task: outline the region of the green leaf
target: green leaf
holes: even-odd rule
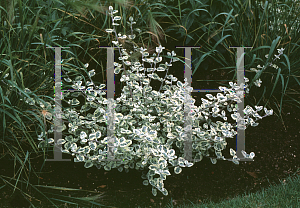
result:
[[[91,160],[87,160],[84,165],[85,168],[89,168],[93,166],[93,164]]]
[[[80,111],[83,112],[85,112],[91,109],[91,106],[88,104],[86,104],[82,106]],[[95,117],[96,117],[96,116],[95,115]]]
[[[150,165],[148,168],[151,170],[158,170],[159,169],[157,165]]]
[[[71,135],[68,136],[67,137],[66,135],[65,140],[69,142],[73,142],[74,140],[73,136]]]
[[[81,162],[84,161],[85,157],[82,155],[77,155],[76,157],[80,163]]]
[[[115,74],[119,74],[120,73],[122,69],[120,67],[116,67],[118,68],[115,68],[114,72]]]
[[[162,188],[162,192],[166,197],[168,195],[168,191],[164,188]]]
[[[85,146],[84,149],[84,153],[87,154],[90,152],[90,147],[89,146]]]
[[[152,192],[153,196],[156,196],[157,194],[157,189],[153,187],[152,188]]]
[[[71,146],[71,142],[68,142],[64,144],[64,148],[67,149],[69,149]]]
[[[216,164],[217,163],[217,159],[211,158],[210,159],[212,163],[212,164]]]
[[[72,99],[70,104],[73,105],[79,105],[80,104],[79,100],[78,100],[75,98]]]
[[[201,153],[197,153],[195,156],[194,161],[196,162],[200,162],[203,158],[202,154]]]
[[[72,95],[73,97],[77,97],[82,94],[80,93],[82,92],[72,92],[71,96]]]
[[[174,168],[174,173],[177,174],[181,173],[182,169],[182,168],[177,166],[177,167]]]
[[[38,145],[38,148],[45,148],[47,145],[45,141],[41,141]]]
[[[231,147],[230,150],[230,154],[231,156],[235,156],[236,154],[236,153]]]
[[[57,142],[58,145],[63,144],[65,144],[66,140],[62,139],[58,139]]]
[[[143,183],[143,185],[148,186],[149,185],[149,181],[148,180],[144,180]]]
[[[171,175],[169,171],[170,170],[164,170],[163,169],[162,174],[167,175]]]

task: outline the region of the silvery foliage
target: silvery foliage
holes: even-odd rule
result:
[[[216,165],[217,159],[225,159],[221,152],[227,145],[226,138],[232,138],[238,133],[232,128],[246,129],[247,125],[258,126],[257,120],[273,114],[273,110],[264,109],[266,116],[260,116],[257,112],[262,110],[263,106],[255,106],[255,111],[248,105],[244,110],[246,119],[242,119],[238,112],[230,115],[236,121],[242,120],[241,125],[233,125],[229,123],[218,121],[214,124],[209,117],[220,117],[225,121],[227,120],[224,108],[231,112],[238,110],[237,106],[230,103],[241,102],[240,98],[244,98],[243,91],[234,92],[245,86],[239,86],[235,83],[229,82],[231,88],[219,87],[224,94],[218,93],[216,98],[210,94],[205,95],[209,100],[201,98],[203,102],[199,107],[194,106],[195,100],[188,94],[194,89],[188,85],[186,78],[184,84],[175,77],[166,74],[164,78],[160,78],[154,71],[167,71],[172,62],[178,61],[174,52],[166,54],[171,58],[170,63],[161,64],[156,68],[156,64],[162,61],[160,54],[165,47],[156,47],[156,54],[149,58],[149,54],[146,49],[135,47],[135,51],[141,51],[143,64],[139,62],[132,63],[126,60],[131,56],[123,48],[120,54],[121,64],[115,62],[115,73],[119,74],[123,70],[121,82],[125,82],[121,96],[115,100],[103,98],[106,93],[101,91],[106,85],[95,86],[93,82],[86,81],[87,88],[83,87],[80,76],[73,81],[69,78],[64,81],[73,82],[73,89],[86,89],[88,93],[82,92],[86,97],[87,103],[81,106],[80,112],[83,113],[93,108],[95,109],[93,114],[88,113],[85,118],[72,107],[63,112],[62,118],[69,120],[68,131],[71,135],[57,141],[54,145],[63,145],[62,152],[75,155],[74,162],[85,162],[84,167],[89,168],[95,165],[99,170],[102,166],[107,171],[117,167],[121,173],[124,168],[127,173],[130,168],[139,170],[148,167],[148,174],[142,176],[144,185],[152,184],[152,193],[156,197],[157,189],[167,196],[168,192],[164,187],[163,181],[170,174],[169,167],[174,167],[174,171],[177,175],[182,171],[182,167],[190,167],[194,164],[184,159],[183,146],[187,138],[186,130],[192,130],[191,137],[195,163],[202,160],[203,156],[208,157],[210,148],[214,149],[217,158],[210,157],[212,163]],[[106,128],[96,123],[107,123],[108,119],[113,117],[114,121],[114,152],[115,158],[121,161],[105,161],[108,152],[107,143],[111,138],[106,136]],[[150,85],[151,79],[161,80],[162,84],[159,91],[152,90]],[[118,25],[115,21],[120,20],[120,16],[112,16],[119,11],[108,8],[113,22],[113,26]],[[230,153],[233,157],[232,163],[239,164],[235,151],[230,148]],[[133,18],[129,17],[131,32],[127,39],[135,39],[132,30]],[[79,106],[79,99],[74,98],[67,102],[72,106]],[[252,158],[256,155],[252,152],[248,155],[245,151],[241,151],[246,158]],[[172,148],[174,143],[181,150],[179,154]],[[95,75],[94,69],[88,72],[89,79]],[[66,125],[64,125],[55,131],[66,131]],[[111,41],[120,49],[121,44],[117,41]],[[81,92],[73,92],[71,96],[79,96]],[[193,121],[183,129],[183,123]],[[119,33],[118,38],[127,38],[126,36]],[[108,33],[117,31],[113,29],[106,29]],[[54,140],[50,138],[46,142],[53,144]],[[151,67],[145,68],[145,62],[149,63]],[[42,141],[44,136],[42,133],[38,139]],[[187,111],[183,112],[183,106],[187,106]],[[54,126],[47,132],[53,132]],[[256,120],[254,121],[250,116],[254,116]],[[171,84],[177,81],[176,86]],[[70,94],[68,92],[62,99]],[[204,122],[202,127],[199,122]],[[151,73],[146,75],[146,71]],[[134,89],[133,94],[130,89]],[[164,89],[164,93],[159,92]],[[245,82],[249,81],[246,77]]]

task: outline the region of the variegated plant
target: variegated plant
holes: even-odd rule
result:
[[[128,52],[119,48],[121,64],[115,63],[115,74],[122,72],[121,82],[125,82],[121,96],[115,100],[103,98],[106,93],[101,91],[106,85],[95,86],[92,81],[84,83],[89,87],[82,86],[82,76],[77,77],[74,81],[68,78],[66,82],[73,82],[73,89],[86,89],[87,92],[81,91],[87,100],[86,104],[82,105],[79,114],[75,108],[81,104],[75,97],[67,102],[72,106],[63,110],[62,118],[68,120],[68,136],[58,140],[56,144],[63,145],[62,152],[72,154],[75,162],[85,162],[84,167],[89,168],[94,165],[98,168],[104,167],[106,171],[116,168],[121,172],[124,168],[127,173],[131,167],[141,171],[146,167],[150,168],[147,175],[143,175],[145,185],[151,184],[153,196],[157,194],[157,189],[161,191],[164,195],[168,195],[168,191],[164,187],[163,181],[170,174],[169,167],[174,167],[174,171],[177,175],[182,171],[181,167],[191,167],[193,163],[184,159],[183,145],[188,137],[192,140],[194,162],[202,161],[203,156],[209,157],[209,148],[213,148],[217,157],[210,157],[213,164],[219,159],[226,160],[221,152],[227,145],[226,138],[233,138],[238,133],[232,128],[236,127],[244,129],[249,125],[253,126],[257,125],[256,121],[274,113],[264,108],[266,116],[260,116],[257,112],[262,110],[262,106],[256,107],[255,112],[249,105],[244,109],[245,117],[241,126],[233,125],[227,122],[212,122],[210,117],[220,117],[226,121],[227,119],[224,108],[231,112],[238,110],[233,102],[240,102],[244,95],[240,92],[234,93],[234,91],[246,86],[239,86],[235,83],[230,82],[231,89],[224,87],[219,87],[225,94],[218,93],[217,97],[207,94],[208,100],[202,98],[203,104],[197,108],[194,104],[195,100],[189,95],[193,88],[188,85],[185,78],[185,83],[178,81],[176,77],[167,74],[172,62],[178,60],[174,51],[168,54],[171,58],[170,63],[161,64],[156,68],[156,64],[162,61],[160,55],[164,47],[156,47],[157,54],[150,55],[146,49],[134,47],[135,51],[141,51],[143,63],[126,61],[134,51]],[[106,123],[109,116],[114,118],[114,156],[121,161],[105,161],[108,151],[107,144],[110,139],[106,134],[107,128],[100,123]],[[108,29],[107,32],[114,32],[119,39],[126,38],[126,35],[116,34],[115,21],[122,18],[118,16],[113,16],[117,11],[110,6],[109,10],[113,23],[114,29]],[[159,91],[152,90],[151,79],[161,80],[162,84]],[[233,157],[233,163],[239,164],[235,151],[230,148],[230,153]],[[63,95],[63,100],[69,96],[78,97],[81,93],[73,92],[70,96],[69,92]],[[165,78],[160,78],[154,71],[167,71]],[[234,113],[230,116],[236,121],[242,120],[238,113]],[[130,16],[131,35],[128,39],[134,39],[132,28],[133,20]],[[249,155],[243,151],[244,156],[250,158],[254,157],[253,151]],[[80,114],[93,109],[93,114],[88,113],[86,117]],[[54,143],[53,137],[41,142]],[[87,73],[90,78],[96,74],[93,70]],[[183,123],[193,121],[187,127],[183,128]],[[65,123],[62,128],[55,131],[63,131],[67,129]],[[121,46],[118,40],[113,42],[117,47]],[[192,130],[192,135],[188,135],[185,130]],[[181,152],[174,152],[175,145]],[[151,64],[149,68],[145,67],[145,62]],[[248,118],[253,115],[257,119]],[[53,132],[54,126],[48,132]],[[44,140],[41,134],[39,140]],[[176,85],[171,84],[177,81]],[[151,73],[146,75],[146,71]],[[249,81],[246,77],[245,82]],[[113,108],[115,112],[111,113]]]

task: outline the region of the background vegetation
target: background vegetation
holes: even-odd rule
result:
[[[105,12],[110,4],[119,10],[122,18],[122,26],[124,33],[128,33],[123,25],[129,16],[133,16],[137,23],[135,27],[144,31],[138,38],[137,43],[146,45],[151,53],[160,44],[166,47],[167,51],[175,50],[179,57],[184,58],[184,51],[174,46],[201,46],[201,49],[193,49],[193,89],[202,89],[204,85],[198,79],[209,80],[207,76],[231,80],[235,80],[236,50],[228,47],[233,46],[241,46],[254,47],[250,49],[245,49],[245,74],[250,80],[250,94],[245,97],[245,105],[262,105],[274,110],[275,115],[285,127],[282,117],[282,106],[285,104],[299,108],[299,46],[299,4],[295,1],[262,1],[244,0],[236,1],[214,0],[158,1],[154,0],[144,1],[127,1],[123,0],[105,1],[92,0],[78,1],[65,0],[29,1],[14,0],[10,1],[1,1],[0,14],[0,49],[1,53],[0,60],[0,124],[0,146],[2,150],[1,161],[8,160],[14,164],[14,173],[10,176],[0,175],[3,184],[0,189],[8,188],[21,194],[30,205],[32,198],[30,191],[34,190],[41,194],[40,201],[47,201],[54,205],[55,198],[50,199],[38,185],[40,181],[39,174],[45,165],[44,161],[39,172],[34,169],[31,159],[41,157],[46,158],[51,149],[42,150],[37,148],[38,135],[46,130],[49,125],[47,118],[53,111],[54,61],[53,50],[45,47],[71,47],[62,49],[62,78],[68,75],[72,77],[82,73],[81,68],[85,63],[89,63],[99,76],[99,80],[95,80],[95,84],[106,83],[106,51],[97,46],[110,46],[112,37],[104,30],[111,27]],[[183,81],[183,64],[176,62],[170,73],[178,76],[179,80]],[[269,64],[280,47],[285,49],[281,59],[276,61],[277,69],[271,68]],[[209,88],[214,89],[221,85],[227,86],[228,81],[219,82],[214,81],[209,84]],[[249,69],[256,68],[258,64],[268,66],[257,75]],[[253,82],[260,78],[263,82],[261,88],[253,87]],[[121,88],[116,88],[116,97],[120,95]],[[33,183],[31,178],[35,178],[37,182]],[[96,203],[89,199],[85,199],[91,203]],[[198,105],[201,95],[197,99]],[[44,103],[43,108],[39,102]],[[265,54],[269,55],[266,60]],[[116,81],[116,85],[121,84]]]

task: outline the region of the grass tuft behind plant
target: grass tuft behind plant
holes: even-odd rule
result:
[[[141,42],[149,47],[157,46],[165,36],[188,45],[201,45],[202,49],[193,51],[193,63],[194,73],[201,73],[201,63],[210,57],[221,66],[215,70],[226,69],[230,73],[235,72],[235,50],[229,50],[228,46],[253,46],[252,50],[245,50],[246,54],[245,67],[247,77],[252,78],[250,68],[259,64],[268,66],[269,59],[265,63],[261,57],[268,53],[270,57],[274,56],[271,49],[283,47],[287,52],[279,62],[280,69],[276,71],[269,66],[257,78],[264,80],[262,89],[259,88],[245,101],[260,106],[262,102],[270,108],[278,111],[277,116],[281,116],[281,108],[284,102],[299,107],[300,101],[295,97],[299,91],[299,21],[299,5],[292,1],[281,3],[273,1],[259,5],[254,1],[224,1],[220,0],[212,1],[208,0],[174,1],[159,3],[155,1],[127,1],[123,0],[105,1],[45,1],[15,0],[13,1],[1,1],[0,8],[0,52],[0,146],[3,153],[0,157],[0,161],[5,159],[15,163],[15,172],[9,176],[0,175],[1,181],[0,190],[8,189],[14,192],[19,192],[29,204],[37,206],[36,202],[45,201],[54,206],[58,203],[76,204],[73,198],[44,191],[44,187],[33,184],[31,177],[35,177],[39,181],[39,173],[34,170],[30,158],[42,156],[46,159],[46,152],[53,150],[39,151],[37,147],[37,138],[40,132],[45,132],[49,122],[46,118],[47,112],[53,113],[54,60],[53,55],[53,50],[45,47],[70,47],[70,49],[62,49],[62,70],[75,76],[81,74],[79,67],[93,60],[98,67],[103,63],[98,61],[99,53],[99,44],[103,46],[110,42],[110,36],[103,32],[107,27],[107,17],[105,12],[110,4],[115,4],[114,9],[120,7],[124,21],[129,16],[134,16],[140,28],[146,28],[148,37],[143,37]],[[94,205],[99,206],[93,198],[86,198],[86,203],[77,201],[79,205],[89,206]],[[163,19],[171,21],[172,26],[165,30]],[[33,100],[40,100],[45,106],[48,101],[50,106],[43,108]],[[102,64],[102,83],[105,83],[105,68]],[[32,191],[37,193],[39,197],[33,198]],[[65,187],[56,187],[55,190],[65,190]],[[193,21],[200,18],[202,21]],[[96,198],[99,193],[94,193]]]

